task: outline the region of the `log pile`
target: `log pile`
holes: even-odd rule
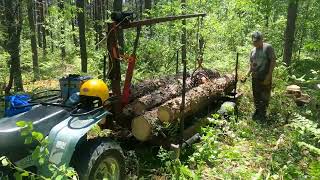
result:
[[[181,75],[177,76],[175,76],[175,80],[171,80],[164,86],[158,87],[160,88],[151,93],[141,97],[135,100],[132,104],[135,115],[140,115],[146,111],[151,109],[167,101],[180,95],[181,95],[182,91],[182,86],[183,80]],[[214,70],[202,69],[201,70],[197,70],[191,77],[188,76],[186,80],[186,90],[188,90],[201,84],[203,84],[216,78],[220,77],[220,74],[216,71]]]
[[[153,79],[145,80],[141,82],[134,85],[133,86],[131,89],[131,93],[130,98],[132,100],[134,100],[147,94],[167,85],[168,84],[172,84],[176,82],[178,78],[179,79],[182,79],[182,74],[178,74],[176,75],[163,77],[158,79]],[[189,77],[190,75],[188,74],[187,76]]]
[[[131,125],[132,129],[132,133],[139,141],[146,141],[150,139],[154,136],[162,132],[163,125],[177,122],[178,119],[181,118],[180,108],[181,104],[181,87],[182,81],[173,81],[164,86],[160,87],[156,90],[139,98],[129,105],[127,108],[131,109],[131,113],[138,114],[142,114],[134,118]],[[187,85],[188,89],[186,96],[185,116],[189,116],[197,112],[214,100],[219,98],[225,93],[229,93],[233,88],[234,80],[234,75],[226,75],[222,77],[214,79],[213,77],[219,77],[217,76],[209,77],[204,81],[190,77],[187,80]],[[174,77],[175,79],[179,79],[179,77]],[[145,111],[150,109],[150,111]],[[199,86],[199,82],[201,82]]]
[[[187,116],[195,113],[212,101],[212,100],[220,97],[224,94],[226,89],[227,89],[234,84],[234,79],[233,75],[227,75],[225,76],[201,85],[192,89],[186,93],[185,106],[185,110],[184,114]],[[158,109],[158,117],[161,122],[172,122],[177,119],[181,117],[180,108],[182,99],[180,96],[169,101],[162,105]]]

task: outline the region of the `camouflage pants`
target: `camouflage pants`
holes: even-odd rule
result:
[[[271,93],[272,81],[266,85],[262,84],[262,82],[254,78],[252,80],[252,86],[254,102],[256,110],[256,114],[261,116],[265,116],[266,114],[267,108],[269,104],[270,96],[271,98]]]

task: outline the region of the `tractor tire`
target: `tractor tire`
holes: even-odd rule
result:
[[[126,174],[125,159],[121,147],[115,142],[108,139],[104,139],[97,139],[91,140],[79,146],[73,157],[72,164],[78,174],[80,180],[101,180],[105,179],[112,180],[121,180],[126,179]]]

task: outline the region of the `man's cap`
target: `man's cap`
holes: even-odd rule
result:
[[[263,36],[261,32],[257,31],[253,33],[252,36],[252,41],[255,42],[263,39]]]

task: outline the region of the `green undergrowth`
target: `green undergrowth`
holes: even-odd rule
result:
[[[192,150],[187,150],[182,157],[182,161],[172,159],[174,152],[160,149],[158,156],[160,162],[160,167],[151,175],[147,175],[144,179],[160,177],[171,179],[316,179],[320,178],[320,163],[319,134],[320,130],[314,122],[296,113],[285,122],[282,122],[272,119],[267,123],[256,122],[242,115],[236,123],[233,117],[227,120],[216,115],[209,117],[210,124],[201,130],[202,137],[200,142],[192,146]]]
[[[239,101],[239,117],[237,122],[234,114],[227,118],[221,117],[214,112],[211,116],[207,117],[209,124],[201,129],[201,141],[195,144],[183,151],[180,160],[175,159],[175,153],[161,148],[158,152],[157,156],[148,156],[140,157],[142,163],[140,168],[142,175],[141,179],[320,179],[320,129],[318,124],[319,114],[319,90],[309,86],[308,81],[319,78],[319,73],[313,73],[309,70],[304,72],[310,73],[304,81],[298,81],[293,78],[289,74],[284,66],[280,65],[275,70],[272,98],[270,102],[268,116],[268,121],[264,122],[253,121],[251,116],[254,111],[253,102],[251,92],[250,81],[245,84],[240,84],[240,88],[244,95]],[[303,106],[297,106],[292,99],[285,94],[286,86],[292,84],[300,84],[304,93],[308,93],[311,98],[311,102]],[[151,159],[151,163],[144,163]]]

